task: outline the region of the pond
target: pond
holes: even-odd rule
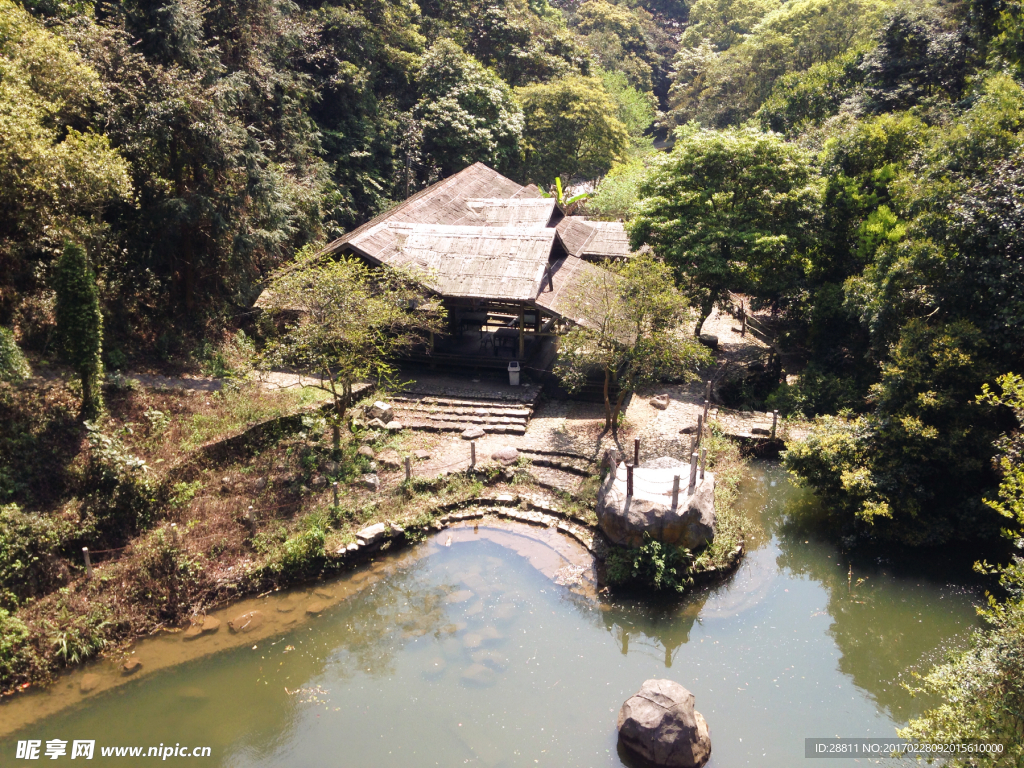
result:
[[[67,740],[69,760],[73,740],[96,740],[94,765],[136,763],[100,754],[103,747],[210,747],[210,758],[168,757],[200,765],[237,767],[338,765],[353,768],[440,766],[629,766],[617,749],[615,723],[619,706],[649,677],[669,677],[690,689],[711,730],[713,767],[800,765],[806,737],[888,737],[926,704],[900,687],[899,673],[961,639],[975,625],[980,592],[966,574],[939,562],[898,563],[866,555],[849,559],[812,526],[789,523],[787,513],[808,501],[775,464],[754,465],[739,502],[763,526],[738,572],[724,584],[660,604],[595,598],[577,549],[551,534],[520,535],[519,529],[490,526],[452,530],[343,579],[233,607],[226,615],[259,606],[267,623],[244,636],[221,631],[189,643],[174,635],[140,643],[135,651],[146,673],[124,683],[108,663],[77,673],[45,692],[24,696],[0,708],[0,764],[14,764],[18,740]],[[80,695],[82,675],[93,674],[96,691]],[[320,601],[316,617],[303,614],[310,601]]]

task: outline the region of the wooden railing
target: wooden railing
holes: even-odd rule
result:
[[[728,312],[741,322],[741,336],[749,332],[756,338],[773,347],[775,346],[775,338],[767,327],[747,311],[745,300],[730,292],[726,303]]]

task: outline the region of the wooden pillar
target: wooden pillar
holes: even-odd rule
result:
[[[775,440],[777,431],[778,417],[778,410],[773,410],[773,418],[771,432],[771,439]]]
[[[703,448],[701,452],[700,477],[703,481],[705,475],[705,471],[707,454],[707,448]]]
[[[634,460],[633,462],[634,466],[639,466],[640,446],[640,439],[635,437],[634,442]]]
[[[407,456],[405,459],[405,477],[406,481],[410,480],[412,475],[411,470],[411,458]]]
[[[634,469],[632,465],[627,465],[627,498],[631,498],[633,495],[633,475]]]
[[[524,308],[521,303],[519,306],[519,348],[518,357],[520,361],[524,358],[525,350],[525,327]]]
[[[695,489],[699,459],[697,452],[693,452],[691,455],[690,464],[689,493],[692,495]]]
[[[84,557],[85,566],[86,570],[86,577],[90,579],[93,577],[93,571],[90,556],[89,547],[83,547],[82,549]]]
[[[676,474],[673,478],[672,499],[672,509],[674,510],[678,508],[678,501],[680,486],[680,476]]]
[[[475,468],[476,460],[476,442],[475,440],[470,443],[471,452],[470,461],[470,468]]]
[[[694,450],[699,449],[702,439],[704,422],[703,421],[703,415],[699,414],[698,419],[696,433],[696,442],[694,446]]]

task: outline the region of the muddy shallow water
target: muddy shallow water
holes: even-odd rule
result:
[[[900,566],[865,554],[852,561],[812,530],[786,523],[786,512],[805,502],[776,466],[756,466],[740,501],[766,530],[730,581],[680,600],[656,603],[597,599],[586,550],[557,534],[511,525],[482,524],[443,531],[425,544],[379,560],[355,573],[314,586],[249,600],[213,615],[221,629],[190,641],[177,634],[142,641],[134,649],[142,670],[127,679],[113,663],[101,662],[67,677],[50,690],[20,697],[0,707],[0,765],[14,764],[18,740],[96,740],[94,764],[130,764],[131,759],[101,756],[102,747],[210,746],[211,756],[186,760],[209,766],[622,766],[614,727],[618,707],[648,677],[669,677],[690,688],[711,729],[713,766],[792,766],[804,762],[804,737],[889,735],[924,705],[899,687],[898,674],[975,627],[977,594],[939,564]],[[250,611],[260,611],[244,632],[229,633],[226,622]],[[95,688],[82,694],[84,675]]]

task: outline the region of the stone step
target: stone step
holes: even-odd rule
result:
[[[461,424],[466,425],[517,425],[526,426],[527,420],[523,418],[495,416],[473,416],[441,413],[435,414],[420,412],[405,412],[398,410],[398,419],[404,424],[408,421],[422,421],[439,424],[448,423],[455,425]]]
[[[529,418],[533,413],[527,408],[502,408],[480,407],[445,407],[441,408],[431,405],[397,403],[393,406],[395,410],[419,413],[445,413],[463,415],[495,415],[524,418]]]
[[[520,401],[469,399],[444,398],[431,396],[411,397],[398,395],[390,398],[393,403],[414,403],[427,405],[440,406],[505,409],[529,409],[529,406]]]
[[[429,432],[462,432],[471,426],[478,426],[490,434],[501,434],[522,435],[526,434],[526,424],[468,424],[463,421],[445,421],[403,420],[403,426],[407,429]]]

